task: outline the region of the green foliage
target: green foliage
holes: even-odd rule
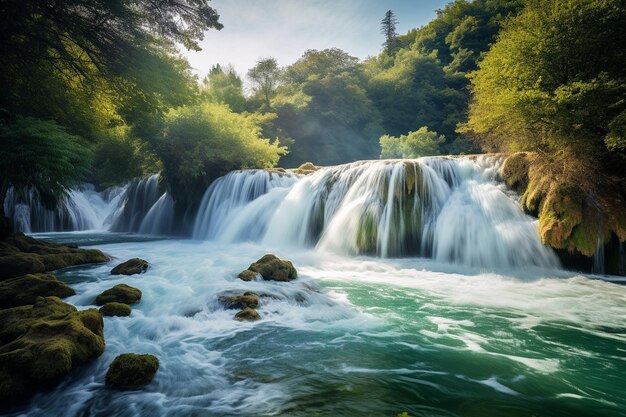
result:
[[[397,44],[395,41],[397,36],[396,27],[398,21],[394,14],[392,10],[388,10],[385,15],[381,22],[381,27],[380,32],[385,36],[385,41],[383,45],[387,53],[392,54]]]
[[[274,94],[276,87],[280,84],[282,72],[275,58],[267,58],[263,59],[260,59],[254,67],[249,70],[247,75],[253,83],[255,93],[261,96],[267,109],[270,109],[270,101]]]
[[[239,113],[244,111],[246,107],[246,100],[243,94],[243,90],[242,81],[231,65],[224,70],[219,65],[215,65],[211,70],[207,76],[203,81],[204,86],[203,95],[207,100],[212,102],[226,104],[230,107],[232,111]]]
[[[182,107],[171,111],[166,115],[164,133],[153,141],[155,150],[163,164],[162,174],[167,180],[169,191],[177,203],[185,205],[198,203],[208,184],[218,177],[232,170],[246,168],[269,168],[275,166],[281,155],[286,153],[287,149],[262,137],[259,116],[233,113],[227,105],[215,103],[202,103],[197,105]]]
[[[0,176],[2,183],[2,191],[0,195],[0,208],[3,204],[7,189],[11,184],[19,193],[31,188],[37,191],[46,205],[53,206],[63,196],[66,189],[79,183],[84,177],[89,166],[90,152],[80,144],[80,139],[68,133],[56,123],[32,118],[17,117],[13,120],[3,121],[0,124]]]
[[[444,136],[428,130],[425,126],[415,131],[413,131],[399,137],[395,137],[386,135],[380,137],[381,153],[381,158],[416,158],[424,156],[440,155],[439,147],[445,140]]]

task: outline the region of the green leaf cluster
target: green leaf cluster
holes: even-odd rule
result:
[[[379,140],[381,148],[381,158],[418,158],[424,156],[431,156],[440,154],[439,146],[445,141],[444,135],[439,135],[435,132],[429,131],[427,127],[422,127],[416,131],[413,131],[401,136],[397,137],[386,135],[381,136]]]

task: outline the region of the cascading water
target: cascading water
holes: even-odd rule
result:
[[[114,219],[110,228],[111,231],[120,232],[139,232],[145,218],[151,209],[160,198],[159,187],[159,175],[155,174],[145,178],[134,180],[128,185],[123,197],[121,204],[114,214]]]
[[[110,189],[105,193],[97,193],[92,185],[86,184],[80,188],[69,190],[59,203],[57,208],[52,210],[45,207],[41,202],[37,193],[33,190],[28,190],[18,196],[14,189],[10,187],[5,200],[5,212],[7,216],[14,219],[14,229],[28,233],[35,232],[97,230],[107,229],[113,213],[118,206],[124,189],[118,187]]]
[[[423,158],[415,160],[381,161],[364,161],[322,169],[308,176],[281,175],[255,170],[234,172],[216,181],[206,192],[194,228],[193,237],[199,239],[214,239],[226,242],[257,241],[269,245],[316,245],[317,249],[347,254],[373,254],[384,257],[414,255],[433,258],[439,261],[478,267],[497,268],[532,266],[557,267],[559,262],[553,252],[539,241],[536,220],[524,214],[516,198],[497,177],[502,161],[499,157]]]

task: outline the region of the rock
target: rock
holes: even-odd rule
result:
[[[242,321],[256,321],[261,319],[260,315],[258,313],[255,309],[248,307],[246,307],[235,315],[235,320]]]
[[[132,310],[130,306],[127,304],[116,302],[108,302],[103,305],[99,310],[104,316],[129,316]]]
[[[75,291],[64,283],[51,274],[37,273],[39,274],[31,274],[0,281],[0,309],[11,308],[30,304],[34,304],[38,297],[47,296],[54,296],[63,298],[75,295]]]
[[[255,280],[258,274],[257,273],[247,269],[239,273],[238,277],[244,281],[251,281]]]
[[[23,306],[0,310],[0,407],[10,407],[27,398],[37,391],[51,386],[77,366],[101,355],[105,347],[103,332],[103,320],[101,314],[95,309],[80,311],[56,297],[38,297],[33,305]]]
[[[315,172],[321,168],[316,166],[310,162],[305,162],[297,168],[293,169],[292,171],[293,173],[307,175],[312,173]]]
[[[108,262],[109,258],[100,251],[93,249],[79,249],[29,237],[20,232],[4,237],[0,242],[0,279],[14,277],[64,268],[69,266],[93,263],[101,263]]]
[[[119,284],[107,290],[106,290],[96,297],[96,305],[102,305],[113,302],[128,304],[133,304],[139,302],[142,296],[141,290],[124,284]]]
[[[118,265],[111,270],[111,275],[131,275],[144,273],[148,268],[148,262],[142,259],[138,258],[133,258],[129,260]]]
[[[237,294],[223,295],[218,297],[218,301],[227,309],[243,309],[247,307],[254,308],[258,307],[259,301],[259,296],[252,292],[246,292],[243,294]]]
[[[142,354],[126,353],[116,357],[111,364],[105,378],[105,382],[107,387],[120,390],[128,390],[137,389],[147,385],[152,381],[159,367],[159,361],[155,356],[148,354]]]
[[[297,276],[297,272],[291,261],[282,260],[272,254],[267,254],[249,266],[248,270],[259,273],[263,278],[264,280],[283,281],[287,281],[295,279]]]

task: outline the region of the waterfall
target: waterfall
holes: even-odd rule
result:
[[[110,230],[117,232],[139,232],[146,217],[154,205],[158,202],[162,195],[159,191],[159,174],[155,174],[148,177],[131,181],[127,186],[120,205],[114,215]],[[151,217],[155,216],[154,212]]]
[[[308,176],[284,175],[255,170],[233,172],[215,181],[205,193],[194,227],[193,238],[218,240],[226,242],[255,241],[271,246],[286,245],[315,246],[318,250],[349,254],[367,254],[385,257],[408,256],[430,257],[440,261],[478,267],[515,267],[532,266],[551,267],[558,266],[558,261],[552,250],[541,244],[538,236],[536,219],[524,214],[514,193],[510,192],[497,176],[503,160],[499,157],[448,158],[440,157],[401,160],[363,161],[322,169]]]
[[[107,228],[112,214],[118,205],[124,188],[112,188],[103,193],[96,192],[93,185],[87,184],[79,188],[67,191],[55,209],[49,209],[41,203],[38,193],[30,188],[19,195],[12,186],[8,191],[4,205],[5,212],[9,218],[13,218],[15,230],[29,233],[34,232],[95,230],[103,230]]]

